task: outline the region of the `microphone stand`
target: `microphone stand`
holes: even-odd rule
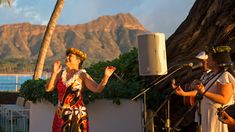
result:
[[[177,128],[182,122],[186,116],[187,115],[193,110],[193,108],[199,104],[199,107],[201,107],[201,101],[203,98],[203,97],[205,94],[217,80],[224,72],[220,72],[220,75],[219,73],[215,75],[212,79],[215,77],[216,77],[216,78],[204,92],[202,93],[197,92],[196,96],[195,97],[195,104],[185,113],[184,114],[178,121],[174,126],[173,129],[177,131],[181,130]],[[201,121],[201,116],[199,120],[199,124],[198,126],[199,132],[202,132]],[[216,76],[219,74],[219,75],[217,78]],[[201,110],[200,111],[201,113]]]
[[[144,129],[146,132],[146,128],[147,124],[151,123],[150,122],[156,114],[165,104],[165,103],[169,101],[169,99],[166,99],[161,105],[158,109],[153,115],[147,123],[147,112],[146,97],[146,92],[147,92],[154,86],[158,84],[170,76],[178,71],[184,67],[185,66],[181,66],[169,74],[166,75],[166,76],[159,80],[158,79],[156,83],[154,80],[151,84],[153,85],[148,86],[145,90],[137,95],[133,98],[131,99],[132,101],[138,98],[142,95],[144,95],[144,101],[143,99],[144,107]],[[169,131],[170,129],[170,116],[169,114],[169,119],[167,119],[167,124],[166,126]],[[168,107],[168,111],[169,113],[167,114],[171,113],[169,111],[170,111]],[[172,91],[170,95],[174,94],[173,93]],[[169,103],[170,105],[170,102]]]
[[[171,126],[170,121],[170,100],[171,96],[175,93],[175,90],[174,90],[172,91],[168,94],[166,98],[163,102],[154,113],[151,118],[150,118],[148,122],[146,122],[145,126],[149,124],[150,122],[157,114],[162,108],[162,107],[166,105],[167,102],[167,106],[166,110],[167,108],[166,121],[163,123],[165,123],[165,127],[167,132],[170,132],[171,130],[170,124]]]

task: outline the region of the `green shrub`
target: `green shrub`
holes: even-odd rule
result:
[[[44,99],[50,102],[55,105],[56,105],[58,100],[56,88],[53,92],[45,92],[45,88],[46,80],[38,79],[40,80],[28,80],[24,82],[21,86],[19,93],[19,96],[23,97],[25,99],[34,102],[32,103],[40,102]]]
[[[84,89],[84,102],[87,103],[95,101],[95,99],[100,98],[98,99],[105,98],[112,99],[115,103],[119,104],[121,98],[124,99],[130,99],[132,98],[139,93],[144,86],[144,81],[143,77],[139,76],[138,65],[137,53],[137,49],[135,48],[129,52],[119,56],[120,57],[112,61],[100,62],[90,66],[91,67],[87,68],[87,72],[91,75],[96,82],[100,82],[103,76],[105,67],[111,65],[116,67],[117,68],[115,72],[119,77],[120,75],[121,80],[114,76],[113,74],[108,83],[102,93],[98,94],[93,93],[88,90],[89,89]]]
[[[83,93],[83,98],[85,103],[94,102],[96,98],[97,99],[104,99],[102,98],[112,99],[114,103],[119,104],[120,104],[120,99],[130,99],[136,96],[144,87],[144,81],[143,77],[139,76],[138,65],[137,53],[137,49],[135,48],[129,52],[122,55],[118,58],[112,61],[100,62],[90,66],[87,70],[87,71],[93,78],[97,83],[102,79],[104,72],[105,67],[111,65],[116,67],[117,68],[115,72],[117,74],[122,78],[121,80],[114,76],[113,74],[108,83],[102,93],[99,94],[93,93],[86,88],[84,88]],[[45,99],[53,103],[53,104],[57,104],[57,92],[55,91],[48,93],[45,92],[44,87],[47,81],[39,79],[41,80],[29,80],[23,83],[20,90],[20,96],[24,97],[27,100],[29,100],[33,102],[40,101],[43,99]]]

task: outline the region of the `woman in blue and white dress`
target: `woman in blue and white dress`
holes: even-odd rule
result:
[[[191,86],[193,86],[195,90],[187,92],[186,92],[179,86],[172,85],[174,89],[175,87],[176,93],[177,95],[184,96],[190,96],[194,97],[198,94],[204,95],[201,101],[201,124],[202,132],[228,132],[228,129],[227,124],[223,124],[220,120],[218,114],[218,108],[220,108],[234,104],[235,81],[234,76],[233,70],[231,70],[233,64],[230,55],[229,51],[230,53],[231,48],[227,46],[218,46],[209,50],[208,61],[208,67],[213,71],[206,78],[203,82],[197,83]],[[204,81],[204,86],[203,84]]]
[[[202,121],[201,119],[202,131],[205,132],[228,132],[228,129],[227,124],[223,124],[219,119],[218,114],[218,108],[224,107],[227,106],[234,104],[234,96],[235,80],[233,76],[233,71],[225,71],[230,67],[230,63],[232,66],[232,63],[231,58],[229,52],[231,50],[230,47],[226,46],[219,46],[214,48],[209,52],[208,59],[208,64],[209,68],[214,72],[213,79],[212,77],[204,87],[203,84],[196,85],[195,88],[200,92],[198,93],[204,94],[202,99],[201,102],[201,113]]]

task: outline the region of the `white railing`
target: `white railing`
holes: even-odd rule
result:
[[[30,106],[29,102],[27,102],[25,103],[23,98],[22,97],[18,97],[16,103],[17,104],[0,104],[0,131],[7,132],[29,132],[29,120]]]

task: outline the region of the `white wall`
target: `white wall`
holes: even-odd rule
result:
[[[91,103],[87,105],[89,121],[89,124],[90,132],[143,132],[142,125],[142,105],[141,101],[135,101],[121,100],[121,105],[119,105],[113,104],[111,100],[96,100],[95,103]],[[51,132],[51,128],[55,109],[55,107],[51,104],[47,102],[42,102],[44,103],[39,103],[35,104],[31,103],[30,108],[30,132]]]
[[[96,100],[95,103],[91,104],[87,106],[88,111],[88,115],[90,128],[90,132],[142,132],[142,119],[141,115],[142,111],[142,105],[140,101],[135,101],[121,100],[121,105],[113,104],[111,100]]]
[[[51,132],[52,128],[51,130],[52,123],[54,116],[55,107],[51,103],[44,101],[43,103],[39,103],[33,104],[35,103],[30,103],[30,119],[29,123],[30,123],[29,127],[29,131],[32,132]]]

